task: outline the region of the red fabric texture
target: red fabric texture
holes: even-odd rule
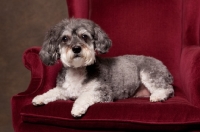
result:
[[[175,97],[171,98],[165,102],[160,103],[150,103],[148,98],[132,98],[118,101],[111,103],[99,103],[91,106],[86,114],[80,119],[73,118],[70,113],[72,107],[73,101],[56,101],[45,106],[37,107],[32,106],[31,101],[33,97],[46,91],[55,86],[57,73],[61,69],[62,65],[59,61],[53,66],[44,66],[40,60],[38,54],[41,47],[33,47],[25,51],[23,61],[26,68],[30,70],[31,74],[31,81],[27,90],[12,97],[12,103],[13,125],[16,132],[33,131],[37,129],[45,131],[77,131],[81,130],[85,131],[102,130],[186,130],[196,130],[200,129],[200,50],[199,46],[200,2],[199,0],[125,0],[109,0],[105,1],[99,0],[67,0],[68,8],[70,17],[81,18],[87,18],[92,20],[101,26],[112,40],[113,45],[109,53],[102,56],[117,56],[127,54],[143,55],[155,57],[160,60],[168,67],[174,78]]]
[[[184,92],[186,95],[187,100],[189,100],[193,105],[199,107],[200,109],[200,70],[199,72],[200,66],[200,47],[198,46],[192,46],[188,47],[185,47],[182,52],[181,65],[181,74],[183,86],[182,89],[183,87]]]
[[[188,101],[182,98],[178,97],[174,97],[163,103],[150,103],[148,98],[139,98],[120,100],[113,103],[106,103],[102,104],[100,103],[96,104],[88,109],[87,113],[80,119],[75,119],[71,116],[70,112],[72,107],[73,101],[57,101],[49,104],[44,107],[39,107],[35,108],[32,104],[30,104],[24,107],[21,112],[22,121],[27,122],[53,125],[72,128],[94,129],[94,128],[98,130],[101,129],[107,130],[111,129],[122,130],[132,130],[141,129],[141,127],[146,130],[170,130],[174,131],[187,129],[196,125],[200,125],[199,120],[200,114],[199,109],[195,107],[190,105]]]
[[[88,2],[90,1],[87,0],[74,0],[70,2],[67,2],[68,6],[68,12],[69,16],[79,18],[87,18],[89,17],[89,13],[88,10],[89,6]]]

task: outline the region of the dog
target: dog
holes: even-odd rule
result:
[[[150,93],[150,101],[153,102],[164,101],[174,95],[174,90],[172,85],[173,81],[173,77],[164,64],[160,61],[152,57],[148,57],[141,55],[127,55],[110,58],[102,58],[97,55],[107,53],[110,48],[112,43],[107,34],[96,24],[90,20],[84,19],[78,19],[72,18],[63,20],[48,31],[39,54],[41,59],[44,64],[49,65],[54,65],[59,58],[62,62],[63,66],[57,77],[57,83],[55,88],[51,89],[45,93],[37,96],[32,100],[32,104],[36,106],[46,104],[58,100],[75,100],[71,112],[72,116],[77,117],[83,116],[91,105],[101,102],[111,102],[115,100],[130,98],[134,96],[141,85],[144,85]]]

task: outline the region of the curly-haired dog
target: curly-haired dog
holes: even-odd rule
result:
[[[89,106],[99,102],[110,102],[114,100],[128,98],[133,96],[142,83],[147,88],[150,93],[150,101],[152,102],[163,101],[173,95],[174,91],[172,85],[173,79],[170,73],[160,60],[149,57],[132,55],[128,55],[111,58],[101,58],[96,56],[96,52],[101,53],[107,53],[111,45],[111,41],[103,30],[96,24],[89,20],[81,19],[65,19],[52,28],[47,34],[40,53],[41,60],[47,65],[53,65],[59,58],[63,64],[63,68],[58,75],[56,87],[41,95],[36,96],[32,101],[33,105],[40,105],[55,101],[60,99],[64,100],[73,99],[75,100],[71,113],[75,117],[79,117],[86,113]]]

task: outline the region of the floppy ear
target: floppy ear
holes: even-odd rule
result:
[[[45,65],[52,65],[58,60],[60,56],[59,51],[59,38],[64,28],[63,23],[65,21],[62,21],[62,22],[58,24],[54,27],[49,30],[46,35],[43,43],[42,48],[39,54],[42,61]]]
[[[98,51],[98,53],[107,53],[110,48],[112,44],[111,40],[109,38],[105,32],[97,25],[95,25],[94,30],[95,34],[94,35],[94,39],[95,41],[94,44],[95,42],[94,46],[96,51]]]

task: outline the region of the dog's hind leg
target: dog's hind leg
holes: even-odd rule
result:
[[[153,102],[164,101],[171,96],[173,96],[174,92],[173,88],[171,84],[173,80],[171,76],[166,73],[156,72],[141,71],[140,75],[141,81],[149,91],[151,93],[150,97],[150,101]]]

